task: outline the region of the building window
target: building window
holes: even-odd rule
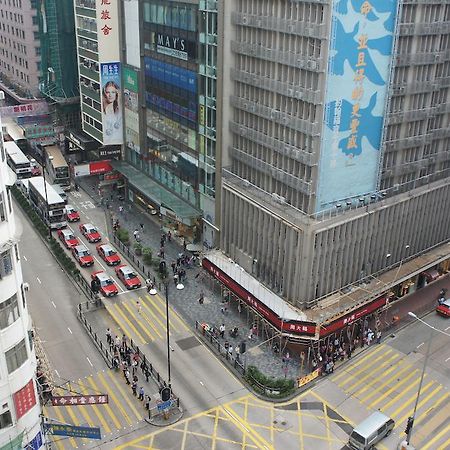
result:
[[[13,424],[11,414],[9,410],[0,414],[0,429],[3,429],[12,425]]]
[[[25,339],[24,339],[12,348],[5,353],[6,363],[7,363],[8,373],[10,374],[19,368],[26,361],[27,357],[27,352],[26,348]]]
[[[20,316],[19,308],[18,307],[17,294],[15,294],[5,301],[0,304],[0,329],[4,329],[8,327],[14,323]]]
[[[32,16],[32,24],[34,25],[38,25],[38,17],[36,16]]]
[[[0,194],[0,221],[4,221],[6,220],[6,216],[4,202],[4,194],[2,191]]]
[[[10,275],[12,272],[12,261],[11,257],[10,250],[9,250],[2,252],[0,255],[0,279],[7,275]]]

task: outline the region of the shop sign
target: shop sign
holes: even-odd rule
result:
[[[80,148],[84,150],[84,146],[78,138],[76,138],[72,132],[69,132],[69,136],[68,136],[70,140]]]
[[[99,149],[99,156],[102,157],[120,156],[121,155],[121,151],[120,147],[107,147],[109,148],[105,148]]]
[[[0,116],[5,117],[15,117],[32,116],[44,114],[48,113],[48,106],[47,102],[43,101],[34,102],[34,103],[18,105],[1,107],[0,110]]]
[[[30,380],[23,388],[13,394],[14,403],[16,412],[16,419],[18,420],[36,405],[36,399],[34,387],[33,380]]]
[[[301,387],[319,377],[320,373],[320,371],[319,369],[315,369],[314,371],[307,375],[302,377],[297,378],[297,383],[298,387]]]

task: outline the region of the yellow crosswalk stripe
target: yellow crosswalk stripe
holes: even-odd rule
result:
[[[435,443],[437,441],[442,437],[448,435],[449,432],[450,434],[450,425],[449,423],[446,427],[437,434],[423,446],[422,445],[421,450],[426,450],[434,447],[432,447]],[[445,450],[447,450],[446,449],[445,445],[444,447],[440,447],[438,448],[442,448]]]
[[[443,395],[433,404],[424,412],[416,418],[415,423],[416,424],[424,420],[424,418],[428,417],[429,413],[434,410],[437,410],[441,403],[446,402],[450,395],[446,394],[444,395]],[[427,424],[422,425],[425,427],[426,425]],[[443,411],[442,409],[440,412]],[[443,420],[445,420],[448,418],[446,417],[447,418]]]
[[[140,315],[131,308],[130,307],[126,302],[123,302],[122,304],[124,308],[128,311],[129,315],[135,319],[137,326],[138,327],[147,335],[151,342],[152,341],[154,340],[154,336],[148,331],[147,327],[143,326],[141,323],[142,314]]]
[[[421,399],[420,400],[418,404],[418,409],[425,405],[434,395],[442,389],[442,385],[438,385],[435,389],[428,394],[425,398]],[[396,420],[396,422],[401,423],[402,423],[413,413],[413,409],[412,409],[408,411],[408,413],[403,415],[400,419]],[[390,417],[394,418],[394,415]]]
[[[163,330],[165,330],[166,326],[166,324],[155,314],[150,306],[148,306],[146,297],[141,298],[140,296],[139,299],[144,308],[148,311],[151,316],[156,320]],[[160,337],[162,337],[161,334]]]
[[[130,399],[130,395],[125,392],[118,382],[116,378],[117,377],[112,376],[110,377],[109,377],[128,405],[135,415],[138,420],[142,420],[144,415],[139,413]],[[123,408],[121,404],[119,404],[119,407],[124,414],[126,414],[127,420],[130,420],[129,415],[125,413]],[[131,420],[130,423],[131,425]]]
[[[351,365],[350,364],[349,369],[360,366],[364,361],[370,358],[371,358],[380,351],[382,350],[386,350],[386,344],[382,344],[377,346],[375,350],[371,351],[373,350],[368,351],[367,355],[364,356],[353,361]],[[340,379],[351,374],[346,370],[343,371],[337,374],[332,377],[332,381],[335,382]]]
[[[122,322],[120,318],[115,314],[114,309],[116,308],[116,304],[112,304],[112,303],[108,306],[106,302],[107,307],[106,308],[108,312],[113,319],[116,323],[120,332],[117,333],[119,336],[124,333],[128,336],[130,334],[130,330],[127,329],[126,324]]]
[[[365,371],[370,368],[374,365],[378,363],[379,360],[386,358],[389,353],[391,353],[391,349],[388,349],[385,353],[381,355],[376,358],[372,359],[372,361],[362,365],[362,367],[358,370],[357,371],[348,373],[349,377],[339,383],[338,382],[338,386],[342,387],[354,378],[359,374]],[[361,366],[358,362],[358,367]]]
[[[371,408],[375,408],[375,405],[382,401],[387,397],[393,392],[404,384],[411,378],[415,375],[417,374],[418,370],[416,369],[413,371],[399,382],[397,383],[383,394],[378,397],[372,402],[368,404]]]
[[[47,418],[52,419],[53,419],[53,414],[56,414],[58,420],[61,424],[65,424],[67,422],[64,418],[60,411],[57,409],[60,407],[55,407],[47,408],[49,407],[44,407],[44,414]],[[53,441],[50,442],[55,443],[58,448],[64,450],[64,446],[63,441],[65,441],[68,439],[57,436],[53,436]],[[77,448],[74,438],[69,438],[69,441],[73,447]]]
[[[163,326],[164,330],[166,326],[165,323],[166,322],[165,301],[161,303],[161,299],[158,295],[152,296],[146,295],[145,297],[154,309],[157,310],[163,319],[164,323]],[[172,307],[171,309],[169,305],[170,310],[169,311],[169,323],[171,328],[176,332],[180,331],[178,326],[174,324],[173,319],[176,316]]]
[[[382,406],[382,409],[386,411],[390,407],[397,401],[406,394],[410,391],[416,388],[419,383],[419,378],[414,381],[414,382],[410,384],[397,395],[386,404]],[[409,398],[409,400],[405,402],[401,402],[401,404],[391,415],[396,415],[400,411],[404,409],[407,405],[412,403],[415,399],[414,395]],[[423,393],[427,391],[433,383],[432,381],[422,387],[421,392]]]
[[[88,406],[73,406],[75,407],[68,406],[69,410],[75,408],[80,411],[81,414],[91,428],[95,426],[87,410]],[[77,386],[77,391],[78,389],[78,387],[80,380],[76,382]]]
[[[121,429],[122,427],[121,423],[117,418],[113,412],[111,407],[110,404],[105,404],[107,405],[104,405],[107,412],[114,424],[117,429]],[[91,386],[97,393],[101,393],[102,391],[97,385],[94,380],[92,376],[91,376],[86,379]],[[102,393],[108,393],[109,401],[111,397],[108,389],[106,391]]]
[[[119,306],[118,304],[114,305],[114,306],[116,310],[125,321],[128,325],[131,330],[137,335],[143,345],[144,343],[145,345],[146,341],[144,338],[134,326],[131,322],[125,315]]]
[[[94,412],[101,424],[103,428],[105,433],[110,433],[111,429],[101,413],[100,414],[99,407],[96,405],[91,405]],[[86,384],[85,386],[81,380],[79,380],[78,384],[79,384],[83,394],[85,394],[83,395],[89,394]]]
[[[184,321],[173,308],[169,306],[170,310],[169,315],[170,313],[170,315],[169,319],[174,317],[176,318],[178,323],[183,327],[185,331],[190,331],[189,327],[188,327]],[[157,300],[164,310],[163,315],[165,319],[165,300],[158,294],[152,297],[151,297],[147,295],[146,297],[150,298],[152,300],[153,298]],[[178,327],[176,326],[169,320],[170,321],[170,325],[173,326],[176,331],[179,331]],[[155,303],[155,307],[157,307],[156,302]]]
[[[438,447],[438,450],[448,450],[450,447],[450,437],[444,444]]]
[[[101,374],[99,374],[99,381],[103,386],[106,390],[112,399],[113,399],[115,408],[117,408],[121,413],[121,414],[130,426],[132,422],[128,414],[124,409],[122,405],[122,401],[117,397],[113,389],[109,389],[113,386],[111,386],[111,382],[107,384],[106,378],[101,376]],[[107,378],[115,384],[115,380],[113,376]],[[123,397],[123,393],[120,389],[120,391]]]
[[[353,385],[347,386],[347,390],[353,391],[356,387],[357,386],[363,383],[368,379],[375,376],[375,371],[369,371],[366,375],[362,377],[357,379]],[[384,367],[389,365],[393,360],[397,359],[399,355],[395,354],[394,355],[382,363],[381,363],[377,366],[376,370],[383,370]]]
[[[362,397],[358,397],[362,403],[364,403],[369,400],[373,396],[378,394],[380,395],[382,394],[381,390],[385,387],[390,383],[391,383],[393,379],[400,377],[403,373],[412,368],[412,365],[408,364],[402,368],[399,372],[394,373],[392,376],[387,379],[385,379],[385,376],[394,370],[399,366],[397,365],[390,368],[382,377],[386,380],[378,387],[369,385],[369,384],[359,393],[361,393],[370,388],[373,389],[366,396]]]

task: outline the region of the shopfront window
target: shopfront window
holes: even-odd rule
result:
[[[168,5],[166,4],[157,4],[146,2],[144,5],[144,22],[151,23],[176,28],[184,29],[190,31],[197,31],[196,16],[196,9],[193,5],[173,4]]]

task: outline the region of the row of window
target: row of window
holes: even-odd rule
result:
[[[9,44],[10,49],[12,47],[13,49],[18,51],[20,53],[27,54],[27,47],[19,42],[16,43],[16,41],[12,40],[8,37],[4,37],[0,34],[0,43],[5,45]],[[39,38],[35,36],[35,40]]]
[[[0,23],[0,29],[1,29],[9,34],[13,34],[12,35],[22,39],[25,40],[25,31],[13,26],[10,27],[9,24],[2,23],[1,25]]]
[[[14,61],[15,63],[28,69],[28,62],[26,59],[19,56],[15,55],[11,52],[10,53],[6,50],[3,48],[4,49],[0,49],[0,54],[2,54],[2,56],[9,57],[12,61],[14,56]]]
[[[4,4],[6,7],[6,5],[16,7],[21,9],[22,7],[22,0],[0,0],[0,5]],[[31,7],[35,9],[36,9],[36,0],[31,0]]]
[[[15,74],[16,77],[19,78],[25,82],[28,83],[30,82],[29,75],[28,75],[17,69],[14,69],[14,67],[4,61],[0,61],[0,64],[2,67],[13,75]],[[39,71],[40,69],[40,63],[37,63],[37,67]]]
[[[22,14],[14,13],[13,14],[10,10],[9,15],[9,20],[18,23],[23,24],[23,16]],[[0,10],[1,18],[6,18],[8,21],[8,11],[6,11]]]

